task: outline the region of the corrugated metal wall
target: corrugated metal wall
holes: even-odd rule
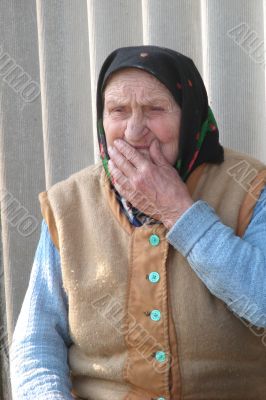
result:
[[[4,333],[6,319],[10,339],[24,297],[40,232],[41,215],[38,202],[38,193],[74,172],[94,162],[98,156],[95,125],[95,95],[97,78],[100,67],[106,56],[114,49],[121,46],[144,44],[160,45],[172,48],[192,57],[202,74],[208,90],[211,105],[219,125],[222,144],[248,153],[266,162],[265,109],[265,17],[266,1],[259,0],[48,0],[2,0],[0,4],[0,184],[3,260],[3,272],[1,276],[1,289],[3,298],[0,323]],[[3,399],[11,399],[6,386]]]

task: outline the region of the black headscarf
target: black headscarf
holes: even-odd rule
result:
[[[145,45],[141,46],[125,47],[117,49],[110,54],[104,62],[99,75],[97,90],[97,120],[98,136],[101,158],[105,169],[108,176],[110,176],[108,169],[108,162],[109,158],[105,134],[103,126],[103,91],[107,80],[111,74],[124,68],[132,67],[141,69],[153,75],[167,87],[182,110],[179,140],[178,156],[175,166],[184,182],[195,168],[204,162],[220,164],[224,159],[223,147],[219,144],[219,134],[217,125],[211,109],[208,104],[208,99],[205,87],[201,77],[193,61],[189,58],[173,50],[156,46]]]

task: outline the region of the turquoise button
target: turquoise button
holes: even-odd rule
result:
[[[165,352],[161,351],[157,351],[155,354],[155,359],[159,362],[161,363],[165,361],[166,360],[166,356]]]
[[[149,241],[152,246],[156,246],[160,243],[160,239],[158,235],[154,234],[152,234],[149,239]]]
[[[152,272],[150,273],[148,278],[151,283],[156,283],[160,280],[160,276],[158,272]]]
[[[164,397],[160,397],[155,400],[165,400],[165,398]]]
[[[150,318],[154,321],[159,321],[161,318],[161,312],[158,310],[152,310],[150,314]]]

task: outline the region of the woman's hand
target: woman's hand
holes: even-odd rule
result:
[[[120,138],[114,141],[115,148],[108,147],[108,151],[111,158],[108,163],[109,170],[113,178],[113,184],[120,194],[135,207],[146,214],[160,221],[169,229],[173,226],[176,221],[193,203],[189,193],[187,187],[181,179],[177,171],[165,158],[160,149],[158,140],[154,139],[150,146],[149,151],[151,160],[147,159],[136,149]]]

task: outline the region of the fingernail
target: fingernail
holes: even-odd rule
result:
[[[111,153],[112,153],[113,149],[112,146],[108,146],[108,152]]]

